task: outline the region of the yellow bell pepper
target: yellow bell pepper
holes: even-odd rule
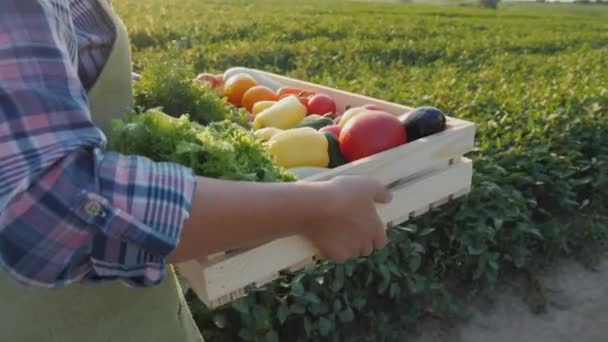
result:
[[[267,127],[256,130],[253,134],[262,141],[264,142],[270,140],[274,135],[283,131],[283,130],[277,128],[271,127]]]
[[[259,113],[275,104],[278,101],[269,101],[263,100],[265,101],[260,101],[256,102],[252,108],[252,114],[255,115],[259,114]]]
[[[307,112],[307,108],[300,101],[296,96],[287,96],[274,104],[270,107],[262,111],[255,116],[253,123],[253,130],[260,129],[266,127],[272,127],[282,129],[287,129],[292,128],[299,124],[304,118]]]
[[[329,163],[328,141],[324,134],[310,127],[304,127],[286,130],[273,135],[271,139],[266,142],[270,152],[275,158],[278,165],[287,168],[302,167],[306,166],[313,167],[328,167]]]
[[[344,127],[346,123],[354,117],[366,111],[365,108],[361,107],[352,107],[343,113],[340,120],[338,124],[340,127]]]

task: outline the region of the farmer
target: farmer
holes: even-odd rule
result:
[[[0,341],[88,342],[107,341],[202,341],[181,293],[171,264],[260,241],[297,233],[308,237],[326,257],[339,261],[370,253],[386,244],[384,229],[375,210],[375,202],[388,202],[391,196],[381,185],[370,179],[355,177],[342,177],[326,182],[299,182],[287,184],[269,184],[222,181],[194,176],[190,169],[174,164],[154,162],[139,156],[125,156],[105,149],[106,138],[112,119],[120,118],[132,105],[132,71],[126,31],[106,0],[0,0],[0,265]]]

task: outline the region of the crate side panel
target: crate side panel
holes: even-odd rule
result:
[[[207,282],[206,287],[210,301],[220,298],[269,276],[276,272],[311,259],[317,254],[317,250],[310,243],[307,239],[299,236],[293,236],[277,240],[209,266],[203,271]],[[399,218],[405,213],[409,213],[466,188],[470,182],[472,169],[470,161],[465,161],[451,166],[446,170],[433,174],[400,187],[394,191],[393,200],[390,204],[378,204],[378,211],[384,222],[388,223]]]
[[[432,169],[443,162],[464,155],[474,147],[474,126],[468,125],[444,131],[380,153],[369,157],[346,164],[312,176],[306,179],[311,180],[327,180],[339,175],[364,175],[372,177],[386,185]]]
[[[464,158],[460,162],[452,165],[449,169],[431,177],[427,177],[421,181],[415,181],[411,184],[406,184],[397,189],[393,190],[393,199],[391,203],[379,205],[378,213],[382,218],[384,222],[391,222],[401,218],[403,214],[418,210],[422,208],[429,207],[433,204],[443,204],[448,203],[444,199],[455,193],[459,192],[465,188],[469,188],[471,183],[473,169],[471,160]]]

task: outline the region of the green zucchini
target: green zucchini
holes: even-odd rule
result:
[[[310,127],[315,129],[318,130],[323,127],[334,124],[333,120],[330,119],[325,117],[320,118],[312,121],[306,122],[299,124],[296,128],[306,127]]]
[[[343,156],[340,151],[339,143],[335,136],[330,132],[323,132],[328,141],[329,166],[329,168],[334,168],[349,163]]]

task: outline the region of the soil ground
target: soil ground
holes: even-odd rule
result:
[[[536,292],[545,296],[530,297],[530,282],[524,281],[502,282],[501,286],[492,291],[493,295],[488,295],[476,300],[470,307],[470,316],[464,321],[448,324],[444,321],[426,321],[420,326],[416,335],[407,336],[408,342],[531,342],[608,342],[608,258],[605,258],[591,269],[573,261],[561,261],[539,277],[542,290]],[[529,304],[534,301],[538,304],[538,298],[543,298],[544,310],[535,314]]]

